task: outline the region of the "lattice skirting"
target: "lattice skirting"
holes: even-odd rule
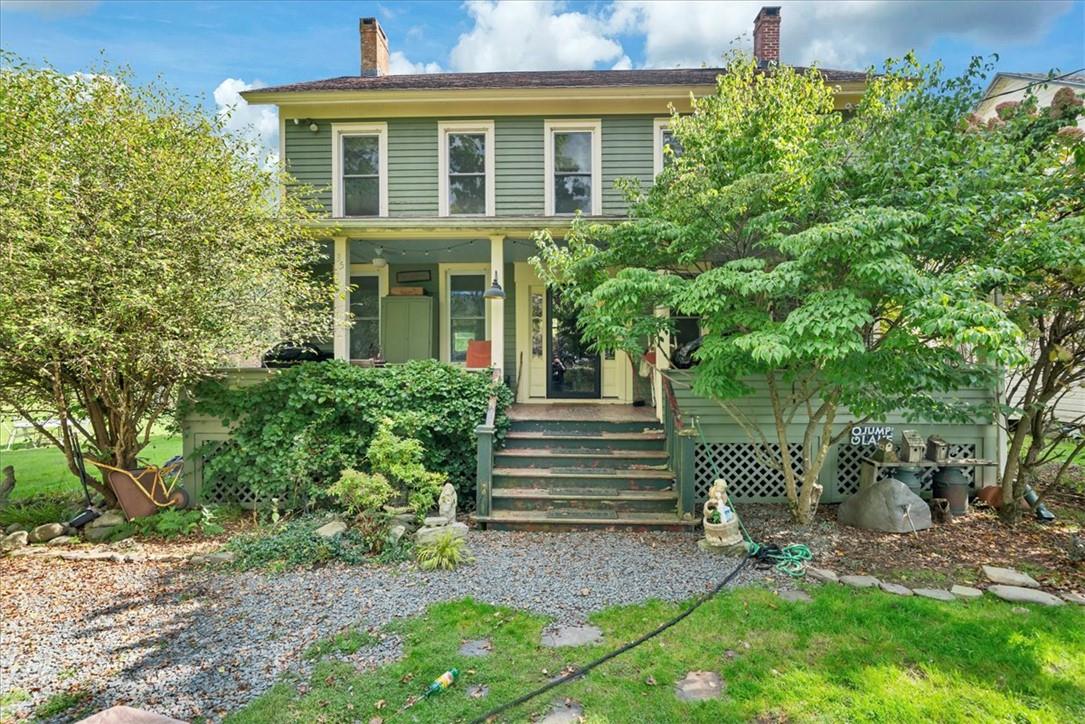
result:
[[[695,502],[699,504],[705,502],[709,488],[719,474],[728,482],[732,498],[737,502],[768,502],[787,499],[783,473],[764,467],[757,458],[755,445],[748,443],[709,443],[695,445],[694,456],[695,475],[694,480]],[[801,477],[803,445],[799,444],[789,444],[793,471]],[[778,457],[780,449],[779,445],[771,445],[766,452],[771,457]]]
[[[199,499],[202,504],[222,504],[239,505],[245,508],[253,508],[260,502],[258,497],[252,489],[233,480],[229,480],[213,475],[204,467],[208,461],[234,442],[227,440],[206,442],[197,452],[197,463],[202,469],[202,486],[199,492]]]
[[[873,444],[862,446],[844,444],[837,447],[837,493],[842,498],[858,493],[862,458],[871,456],[877,447]],[[953,458],[977,458],[977,444],[954,444],[948,444],[948,457]],[[934,469],[927,469],[921,480],[921,491],[930,493]],[[963,472],[970,482],[974,481],[975,468],[964,468]],[[891,473],[888,469],[880,469],[879,479],[890,477]],[[900,446],[895,444],[898,454]]]

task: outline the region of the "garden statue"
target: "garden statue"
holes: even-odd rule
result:
[[[454,486],[450,483],[445,483],[440,494],[438,502],[438,517],[444,518],[446,522],[452,522],[455,520],[457,504],[457,496]]]
[[[446,483],[443,487],[438,500],[438,510],[437,514],[425,518],[423,527],[417,530],[415,536],[416,543],[423,544],[432,542],[442,535],[447,533],[457,538],[465,538],[467,531],[466,524],[456,521],[457,496],[454,486],[450,483]]]
[[[729,505],[726,480],[716,479],[708,491],[708,497],[704,507],[703,523],[705,532],[705,538],[702,547],[708,546],[717,549],[729,550],[744,546],[738,518]]]

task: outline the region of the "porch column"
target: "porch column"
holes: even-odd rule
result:
[[[334,358],[338,360],[349,360],[349,329],[347,323],[349,312],[349,271],[350,267],[349,250],[349,240],[345,237],[334,237],[334,253],[333,276],[335,288],[333,344]]]
[[[503,369],[504,341],[504,299],[492,299],[490,313],[491,365],[495,369]],[[505,235],[490,235],[491,247],[490,254],[491,278],[487,282],[492,283],[496,271],[496,278],[503,288],[507,288],[507,281],[504,277],[504,245]]]

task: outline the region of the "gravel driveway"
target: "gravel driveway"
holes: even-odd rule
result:
[[[470,532],[469,542],[478,562],[459,571],[422,573],[406,563],[395,567],[329,567],[272,575],[208,570],[176,563],[120,563],[0,559],[0,641],[0,692],[22,689],[32,696],[9,713],[24,717],[49,696],[78,684],[92,692],[96,708],[125,703],[187,720],[200,715],[214,721],[269,688],[284,672],[306,672],[301,654],[309,644],[349,626],[379,627],[398,617],[415,615],[434,602],[467,598],[534,611],[568,623],[582,622],[594,610],[651,599],[682,600],[710,588],[739,561],[700,552],[689,533],[576,532],[570,533]],[[399,655],[399,642],[393,637],[359,653],[360,663],[375,665]],[[733,583],[739,585],[762,575],[748,566]]]

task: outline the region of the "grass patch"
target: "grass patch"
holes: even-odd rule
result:
[[[10,715],[11,708],[18,704],[28,700],[30,696],[28,692],[22,689],[14,688],[0,694],[0,718],[5,718]]]
[[[365,630],[350,628],[344,630],[332,637],[315,643],[308,647],[303,655],[306,660],[316,660],[321,659],[330,654],[350,655],[365,647],[372,645],[378,641],[377,637]]]
[[[52,446],[28,449],[19,449],[2,452],[4,466],[11,465],[15,468],[16,486],[12,494],[12,500],[37,496],[44,494],[55,495],[81,495],[81,486],[78,478],[69,470],[63,452]],[[181,454],[182,440],[180,435],[152,437],[147,447],[141,451],[140,458],[159,464],[176,455]],[[95,475],[94,466],[88,463],[88,475]]]
[[[676,627],[579,679],[510,712],[501,721],[527,721],[567,697],[582,703],[588,722],[795,720],[799,721],[1085,721],[1085,613],[1076,607],[1034,608],[1026,615],[1013,613],[1011,605],[993,599],[948,603],[828,586],[813,590],[813,604],[788,604],[764,589],[744,588],[716,597]],[[287,679],[227,718],[228,723],[368,720],[376,715],[397,722],[464,721],[539,686],[572,665],[584,663],[649,630],[682,608],[661,601],[609,609],[591,618],[605,633],[605,644],[569,649],[545,649],[538,644],[544,618],[466,600],[434,605],[422,616],[394,623],[388,628],[404,637],[405,658],[365,674],[346,662],[319,661],[308,683]],[[674,684],[692,669],[720,672],[728,686],[725,698],[685,704],[674,697]],[[435,677],[456,666],[462,677],[450,690],[396,714],[411,696],[418,696]],[[480,659],[458,654],[463,639],[490,638],[494,653]],[[466,692],[472,684],[485,684],[491,692],[484,700],[471,699]]]
[[[47,719],[61,715],[66,714],[73,720],[80,717],[86,712],[81,711],[82,705],[86,704],[90,696],[89,692],[78,689],[59,693],[52,696],[35,709],[35,716],[40,719]]]

